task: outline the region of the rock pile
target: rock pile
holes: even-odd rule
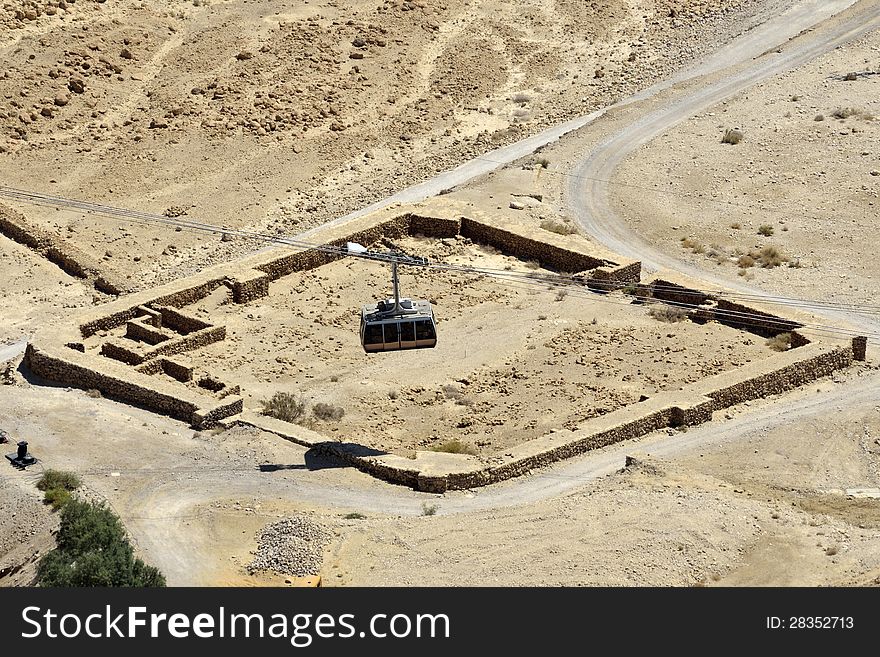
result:
[[[253,574],[258,571],[273,571],[281,574],[297,576],[313,575],[318,573],[322,564],[324,547],[328,544],[331,536],[330,532],[306,516],[293,516],[266,526],[258,535],[258,547],[254,554],[254,558],[247,567],[249,573]]]

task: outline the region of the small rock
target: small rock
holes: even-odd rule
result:
[[[249,51],[241,51],[236,55],[236,59],[240,61],[244,61],[253,58],[253,53]]]
[[[526,206],[523,202],[514,200],[510,202],[509,206],[511,209],[518,210],[524,210]]]
[[[85,85],[84,81],[80,78],[71,78],[68,84],[68,88],[75,93],[80,94],[84,93],[85,89]]]

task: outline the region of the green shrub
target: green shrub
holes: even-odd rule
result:
[[[772,236],[774,232],[773,226],[766,224],[764,224],[759,227],[758,232],[761,235],[767,237]]]
[[[57,511],[68,503],[72,498],[71,494],[67,489],[60,487],[46,490],[44,494],[44,503],[51,505],[53,510]]]
[[[302,416],[306,407],[306,402],[302,396],[298,396],[291,393],[281,392],[276,392],[270,400],[261,400],[263,407],[261,413],[288,422],[293,422]]]
[[[61,520],[56,540],[57,547],[45,555],[38,564],[37,579],[40,586],[49,587],[165,587],[165,578],[157,569],[136,558],[119,519],[109,508],[73,499],[66,503],[61,510]]]
[[[73,491],[81,485],[81,481],[76,474],[69,472],[51,469],[47,469],[43,474],[36,485],[39,490],[44,491],[48,491],[54,489],[63,489],[67,491]]]
[[[439,508],[437,504],[433,504],[423,503],[422,506],[422,516],[431,516],[435,515],[438,509]]]

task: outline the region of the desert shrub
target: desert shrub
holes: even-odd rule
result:
[[[531,101],[531,97],[529,94],[522,92],[514,93],[510,100],[519,105],[524,105]]]
[[[750,256],[763,268],[775,268],[788,261],[788,257],[783,254],[776,246],[766,246],[759,251],[750,253]]]
[[[740,130],[736,129],[727,129],[724,134],[722,138],[722,143],[734,145],[739,144],[743,140],[744,136]]]
[[[429,504],[423,501],[422,508],[422,516],[431,516],[435,515],[438,509],[439,508],[437,504]]]
[[[550,160],[545,157],[539,157],[534,160],[535,164],[541,168],[548,169],[550,165]]]
[[[345,412],[343,408],[335,405],[324,403],[316,403],[313,409],[313,413],[315,417],[321,420],[339,421],[343,417]]]
[[[853,117],[863,117],[870,116],[870,114],[861,109],[852,107],[843,107],[835,110],[832,114],[835,118],[842,119]]]
[[[825,120],[825,118],[823,114],[818,114],[814,116],[814,121],[819,122],[821,122]]]
[[[670,323],[674,323],[686,320],[688,312],[686,308],[662,303],[652,304],[648,311],[649,315],[659,321]]]
[[[730,223],[730,228],[738,230],[739,229],[741,229],[741,225],[739,222],[735,222],[731,224]]]
[[[762,224],[758,230],[758,234],[767,237],[772,236],[774,232],[774,227],[767,224]]]
[[[54,511],[56,511],[65,506],[72,498],[70,491],[62,487],[47,489],[44,494],[44,503],[50,505]]]
[[[744,269],[752,267],[755,265],[755,259],[748,255],[743,255],[738,259],[737,264],[740,268]]]
[[[705,248],[703,244],[696,240],[690,237],[686,237],[681,239],[681,243],[683,248],[689,248],[693,253],[697,254],[701,254],[705,252]]]
[[[459,454],[477,455],[476,451],[472,446],[457,439],[450,439],[431,447],[431,451]]]
[[[561,302],[567,295],[568,291],[564,289],[562,289],[557,292],[555,299],[557,302]]]
[[[112,511],[102,506],[71,499],[62,509],[60,525],[56,539],[57,547],[45,555],[38,564],[37,579],[41,587],[165,587],[165,579],[161,572],[136,558],[119,519]]]
[[[828,556],[833,556],[837,554],[839,550],[837,546],[831,546],[826,549],[825,554]]]
[[[399,394],[397,390],[392,390],[388,392],[388,396],[391,400],[395,400],[399,398]]]
[[[261,413],[288,422],[293,422],[301,417],[305,411],[306,405],[305,399],[301,396],[295,395],[291,393],[281,392],[276,392],[270,400],[261,400],[262,407]]]
[[[772,349],[772,350],[781,352],[789,349],[791,344],[791,333],[785,332],[786,333],[781,333],[766,340],[766,345]]]
[[[39,490],[44,491],[55,489],[63,489],[68,491],[72,491],[78,488],[82,484],[79,478],[75,473],[51,469],[47,469],[39,480],[36,485]]]
[[[550,232],[561,235],[569,235],[577,233],[578,231],[577,227],[568,222],[560,220],[547,219],[542,221],[540,225],[541,228]]]
[[[343,515],[344,520],[345,519],[366,519],[366,515],[363,514],[358,512],[352,512]]]

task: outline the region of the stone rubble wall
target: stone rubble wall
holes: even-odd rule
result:
[[[88,280],[100,291],[114,295],[118,295],[128,291],[130,287],[119,274],[60,237],[33,225],[20,213],[6,206],[0,205],[0,232],[11,239],[34,250],[58,266],[69,275]]]
[[[511,448],[502,463],[473,463],[473,457],[462,457],[462,467],[437,471],[430,463],[422,464],[418,452],[415,461],[394,455],[365,455],[363,446],[323,441],[310,430],[273,419],[247,414],[229,419],[226,424],[244,424],[262,429],[334,457],[380,479],[434,493],[473,488],[499,482],[583,453],[668,428],[696,425],[711,421],[713,412],[746,401],[786,391],[848,367],[853,361],[852,347],[813,343],[802,348],[778,354],[752,368],[742,368],[699,381],[680,390],[661,393],[649,399],[585,421],[578,430],[554,433]]]

